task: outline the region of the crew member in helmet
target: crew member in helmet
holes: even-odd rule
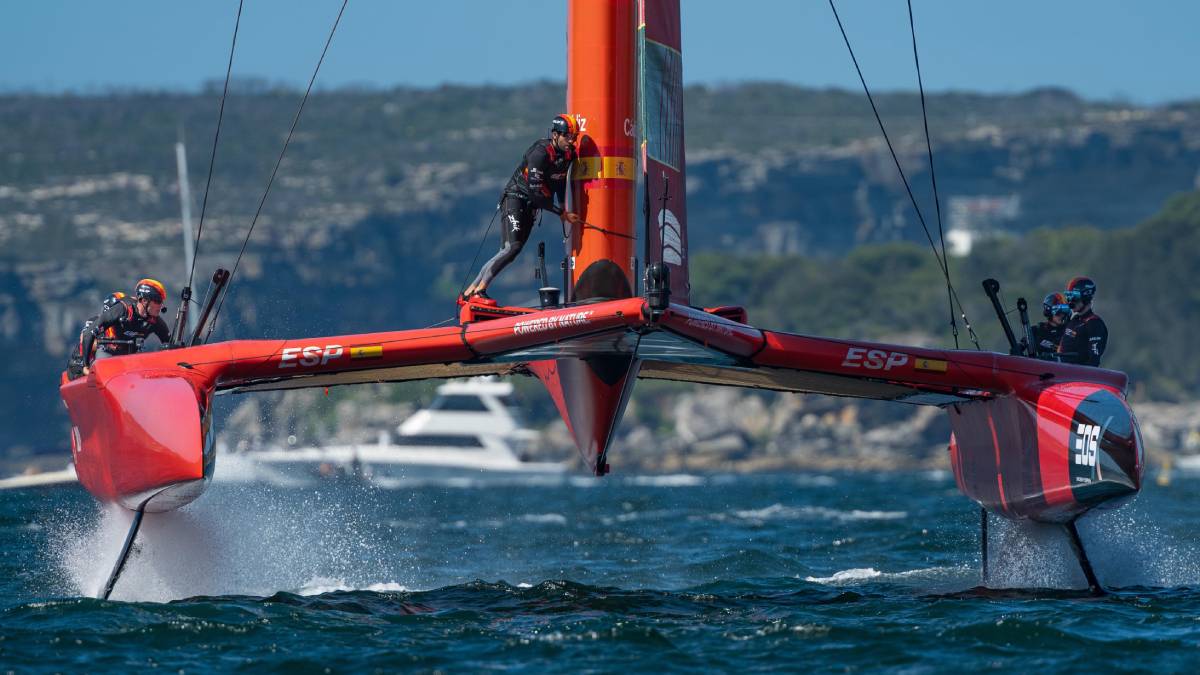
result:
[[[170,329],[160,314],[163,310],[166,296],[165,286],[157,281],[149,278],[138,281],[132,297],[117,293],[106,299],[103,309],[99,316],[89,320],[72,355],[72,361],[69,376],[87,375],[94,359],[135,353],[141,349],[146,337],[153,333],[164,345],[170,342]]]
[[[1033,355],[1040,359],[1051,360],[1058,360],[1058,348],[1061,341],[1066,323],[1072,313],[1065,294],[1060,291],[1046,295],[1043,302],[1043,314],[1046,319],[1031,328],[1033,343]]]
[[[1088,277],[1075,277],[1068,283],[1065,295],[1074,313],[1064,327],[1062,340],[1059,345],[1058,353],[1061,361],[1098,367],[1106,347],[1108,335],[1107,328],[1103,320],[1093,311],[1092,307],[1097,285]]]
[[[81,376],[90,356],[85,357],[82,346],[84,335],[90,333],[100,317],[98,314],[88,318],[81,331],[79,338],[70,351],[67,371],[70,379],[75,379]],[[124,292],[117,291],[107,296],[102,302],[102,312],[112,306],[119,303],[122,298],[126,297]],[[92,350],[94,354],[95,345]]]
[[[501,248],[483,267],[476,279],[464,290],[463,299],[474,297],[490,301],[485,291],[500,272],[515,260],[529,237],[539,210],[551,211],[573,226],[583,222],[577,214],[564,210],[567,175],[570,165],[576,158],[575,143],[579,133],[579,122],[573,114],[561,114],[552,120],[548,138],[538,140],[528,149],[505,187],[500,204],[501,234]]]

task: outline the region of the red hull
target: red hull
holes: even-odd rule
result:
[[[1132,412],[1117,389],[1089,383],[1072,382],[1041,385],[1021,395],[955,405],[949,409],[952,425],[951,458],[956,480],[961,491],[990,511],[1015,519],[1029,518],[1045,522],[1067,522],[1094,507],[1117,505],[1140,490],[1143,470],[1143,458],[1140,433]]]
[[[210,411],[211,387],[177,372],[151,370],[108,373],[118,364],[116,359],[97,362],[94,375],[64,384],[60,390],[72,420],[72,451],[78,479],[93,495],[105,500],[116,501],[133,510],[145,505],[147,511],[172,510],[198,497],[212,476],[213,458]]]

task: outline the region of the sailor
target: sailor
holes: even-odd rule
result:
[[[1043,314],[1046,319],[1031,328],[1034,356],[1040,359],[1051,360],[1058,360],[1057,354],[1066,323],[1072,313],[1065,294],[1061,292],[1047,294],[1043,301]]]
[[[159,315],[163,311],[166,294],[164,285],[153,279],[146,278],[138,281],[132,298],[116,292],[105,299],[103,309],[99,315],[88,320],[73,351],[67,374],[72,379],[89,373],[91,363],[96,359],[135,353],[142,348],[145,338],[154,333],[164,345],[170,341],[170,331],[165,320]]]
[[[1102,356],[1106,348],[1108,333],[1104,321],[1091,309],[1097,285],[1088,277],[1075,277],[1068,283],[1065,295],[1071,307],[1073,314],[1064,327],[1063,336],[1058,349],[1058,354],[1061,361],[1099,367]]]
[[[570,165],[576,158],[575,143],[579,133],[579,122],[574,114],[560,114],[552,120],[548,138],[538,140],[529,148],[504,189],[500,204],[501,234],[501,248],[483,267],[476,279],[464,291],[462,299],[476,298],[490,300],[485,291],[498,274],[515,260],[529,237],[539,210],[549,211],[559,216],[568,224],[577,225],[583,221],[578,215],[564,209],[566,181]]]

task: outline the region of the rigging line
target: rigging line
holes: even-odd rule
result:
[[[211,319],[205,341],[211,336],[220,312],[232,286],[237,271],[253,231],[260,216],[288,147],[299,122],[306,103],[310,95],[321,66],[327,53],[349,0],[344,0],[331,29],[319,59],[316,65],[286,138],[259,203],[234,265],[230,273],[229,279]]]
[[[937,185],[934,159],[931,144],[931,136],[929,131],[926,102],[915,34],[915,24],[912,8],[912,0],[907,0],[908,12],[912,41],[914,60],[918,81],[925,137],[938,225],[940,247],[945,266],[944,272],[947,285],[947,298],[949,305],[950,323],[956,348],[959,347],[959,336],[951,293],[951,283],[948,271],[948,259],[946,252],[942,213],[940,207],[940,200]]]
[[[194,278],[194,272],[198,256],[208,197],[214,170],[216,153],[223,119],[223,115],[231,74],[232,66],[240,24],[244,0],[239,0],[238,9],[222,95],[220,100],[218,117],[202,204],[202,208],[193,248],[193,253],[187,286],[191,288]]]
[[[472,261],[468,267],[460,284],[459,293],[460,298],[466,287],[467,280],[475,266],[483,246],[498,215],[505,197],[502,195],[501,202],[497,205],[486,229],[482,236]]]
[[[926,221],[904,172],[868,86],[851,45],[833,0],[829,0],[829,4],[834,15],[866,95],[895,165],[937,262],[944,275],[948,277],[947,267],[934,242]],[[966,314],[955,290],[951,286],[951,294],[958,306],[960,312],[965,319]],[[977,349],[981,349],[972,331],[972,338]]]

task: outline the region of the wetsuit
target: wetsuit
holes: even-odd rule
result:
[[[77,345],[72,351],[67,374],[73,379],[82,374],[82,368],[91,364],[94,350],[96,358],[136,353],[140,350],[146,337],[153,333],[164,345],[170,341],[170,330],[162,316],[144,317],[137,313],[136,301],[130,298],[110,296],[105,302],[102,312],[97,316],[90,318],[85,325]]]
[[[540,139],[529,148],[507,184],[500,202],[501,248],[483,267],[473,285],[487,287],[499,273],[516,259],[529,237],[539,209],[562,216],[567,175],[571,163],[576,158],[575,149],[559,150],[550,139]]]
[[[1064,332],[1065,324],[1054,325],[1048,321],[1042,321],[1031,328],[1034,355],[1039,359],[1052,360],[1058,360],[1057,352]]]
[[[1057,350],[1061,361],[1098,367],[1106,346],[1108,334],[1104,321],[1089,308],[1084,312],[1073,316],[1064,327],[1063,336]]]

